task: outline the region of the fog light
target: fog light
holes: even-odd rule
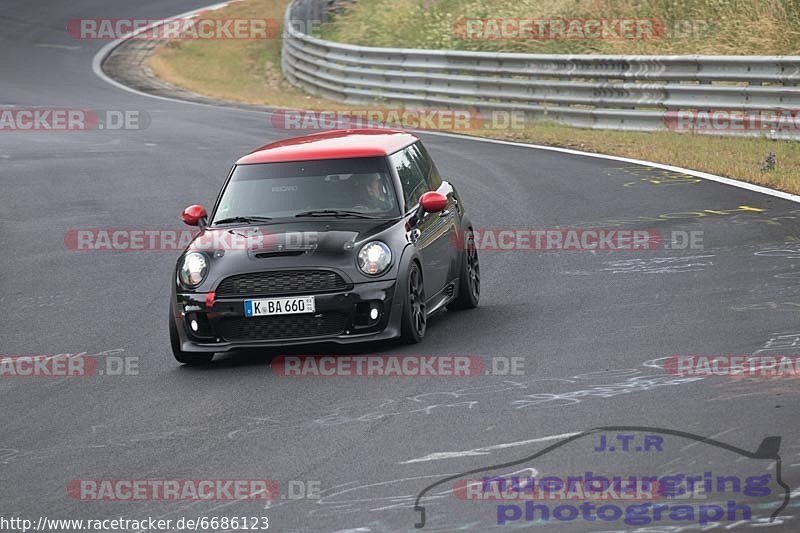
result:
[[[211,327],[206,314],[193,312],[194,313],[187,313],[185,325],[187,333],[194,338],[199,339],[211,339],[215,337],[215,334]]]
[[[355,307],[354,324],[356,328],[371,327],[375,326],[380,321],[383,314],[383,305],[381,301],[374,300],[357,303]]]

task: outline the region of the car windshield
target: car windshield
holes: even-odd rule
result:
[[[391,179],[383,158],[348,159],[241,165],[236,167],[221,197],[212,224],[260,222],[257,218],[323,217],[393,218],[400,215]]]

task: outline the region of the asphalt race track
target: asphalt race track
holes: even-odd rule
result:
[[[143,131],[0,132],[0,211],[1,354],[111,354],[136,361],[138,373],[65,378],[0,378],[0,516],[29,518],[171,518],[267,516],[273,531],[412,531],[420,516],[412,507],[418,493],[441,478],[523,459],[565,436],[603,426],[639,426],[688,432],[754,452],[765,437],[779,436],[783,480],[792,492],[800,488],[800,388],[795,380],[708,378],[680,379],[661,369],[663,358],[678,354],[800,355],[800,205],[776,197],[636,165],[541,150],[421,134],[443,174],[457,185],[478,228],[619,228],[702,233],[702,249],[664,249],[646,252],[482,251],[482,304],[477,310],[436,315],[421,346],[385,345],[346,350],[326,347],[280,353],[475,355],[484,358],[523,358],[524,375],[414,378],[282,378],[270,370],[270,352],[222,355],[207,369],[180,368],[170,354],[166,320],[170,277],[178,251],[113,252],[71,250],[64,235],[79,228],[181,229],[179,211],[193,202],[210,207],[231,164],[240,154],[286,135],[272,129],[268,114],[155,99],[120,90],[94,75],[91,60],[105,41],[75,41],[64,29],[73,18],[165,17],[203,6],[201,1],[5,1],[0,19],[0,109],[38,107],[144,111],[151,119]],[[70,481],[89,479],[276,479],[284,497],[269,501],[82,501],[69,493]],[[491,530],[497,527],[495,504],[457,499],[440,487],[426,505],[427,531]],[[697,440],[669,450],[670,436],[664,452],[637,455],[641,473],[666,472],[687,464],[712,464],[729,475],[745,475],[755,458],[724,458],[719,448]],[[600,471],[620,462],[620,455],[559,450],[550,455],[547,471]],[[751,520],[705,524],[706,529],[798,531],[797,503],[793,497],[774,522],[764,523],[774,506]],[[634,531],[637,526],[610,521],[574,521],[539,527],[549,531]],[[302,487],[319,497],[290,499],[289,487]],[[504,469],[543,468],[537,460]],[[696,522],[684,522],[685,531],[702,529]],[[505,527],[532,527],[521,519]]]

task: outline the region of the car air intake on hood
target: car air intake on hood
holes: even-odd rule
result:
[[[283,251],[279,251],[259,252],[254,254],[254,257],[259,259],[279,257],[286,257],[304,255],[308,250],[285,250]]]

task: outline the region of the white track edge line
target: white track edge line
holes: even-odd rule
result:
[[[109,55],[118,47],[131,38],[169,21],[188,17],[204,11],[220,9],[230,4],[230,0],[218,3],[188,11],[178,15],[160,20],[125,35],[106,44],[92,57],[92,71],[98,78],[115,87],[130,93],[160,100],[192,105],[221,108],[251,113],[255,112],[271,114],[271,111],[254,111],[218,104],[191,101],[173,97],[157,95],[138,90],[114,80],[103,71],[102,64]]]
[[[425,134],[464,139],[468,139],[478,142],[484,142],[530,148],[615,161],[651,167],[685,174],[702,179],[741,188],[791,201],[800,203],[800,196],[762,186],[704,172],[681,167],[632,158],[587,152],[566,148],[503,140],[462,135],[448,132],[426,131]]]

